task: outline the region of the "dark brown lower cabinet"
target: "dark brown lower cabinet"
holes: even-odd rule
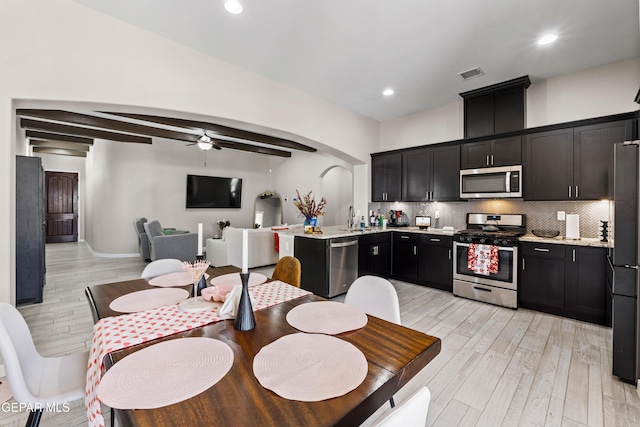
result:
[[[391,233],[377,233],[375,234],[363,235],[359,237],[358,266],[358,276],[371,275],[386,277],[390,274],[391,245],[390,240]]]
[[[418,279],[420,284],[451,292],[453,291],[453,260],[452,256],[453,244],[453,238],[449,236],[431,235],[421,235],[419,239],[419,248],[418,246],[419,260]]]
[[[522,242],[520,246],[521,252],[519,290],[519,306],[539,311],[603,325],[609,324],[607,305],[606,264],[606,249],[594,247]]]
[[[415,233],[399,232],[393,232],[393,249],[392,276],[397,279],[404,280],[414,283],[418,280],[418,241],[419,235]]]

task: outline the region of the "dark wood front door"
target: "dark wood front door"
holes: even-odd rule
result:
[[[46,238],[46,243],[71,242],[77,241],[78,235],[78,174],[65,172],[51,172],[47,171],[45,174],[46,199],[45,197]]]

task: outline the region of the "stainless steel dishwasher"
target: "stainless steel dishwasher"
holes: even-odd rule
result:
[[[348,237],[330,239],[329,246],[329,297],[333,297],[345,293],[358,276],[358,236]]]

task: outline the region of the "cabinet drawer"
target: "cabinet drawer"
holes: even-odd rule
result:
[[[565,256],[565,245],[561,244],[537,243],[520,243],[521,251],[522,256],[529,256],[545,258],[556,258],[563,259]]]
[[[420,235],[412,233],[394,232],[394,236],[393,238],[394,242],[401,242],[416,243],[417,245],[419,236]]]
[[[421,245],[439,246],[446,247],[452,247],[453,242],[453,238],[449,236],[435,235],[421,235],[419,240]]]
[[[389,232],[381,232],[383,233],[366,234],[359,237],[359,244],[362,245],[374,244],[385,243],[389,242]]]

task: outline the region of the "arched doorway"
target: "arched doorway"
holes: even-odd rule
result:
[[[327,207],[326,212],[322,219],[322,226],[339,225],[346,225],[348,220],[349,208],[353,203],[353,175],[350,170],[342,166],[335,165],[328,168],[321,174],[322,191],[321,194],[327,199]]]

